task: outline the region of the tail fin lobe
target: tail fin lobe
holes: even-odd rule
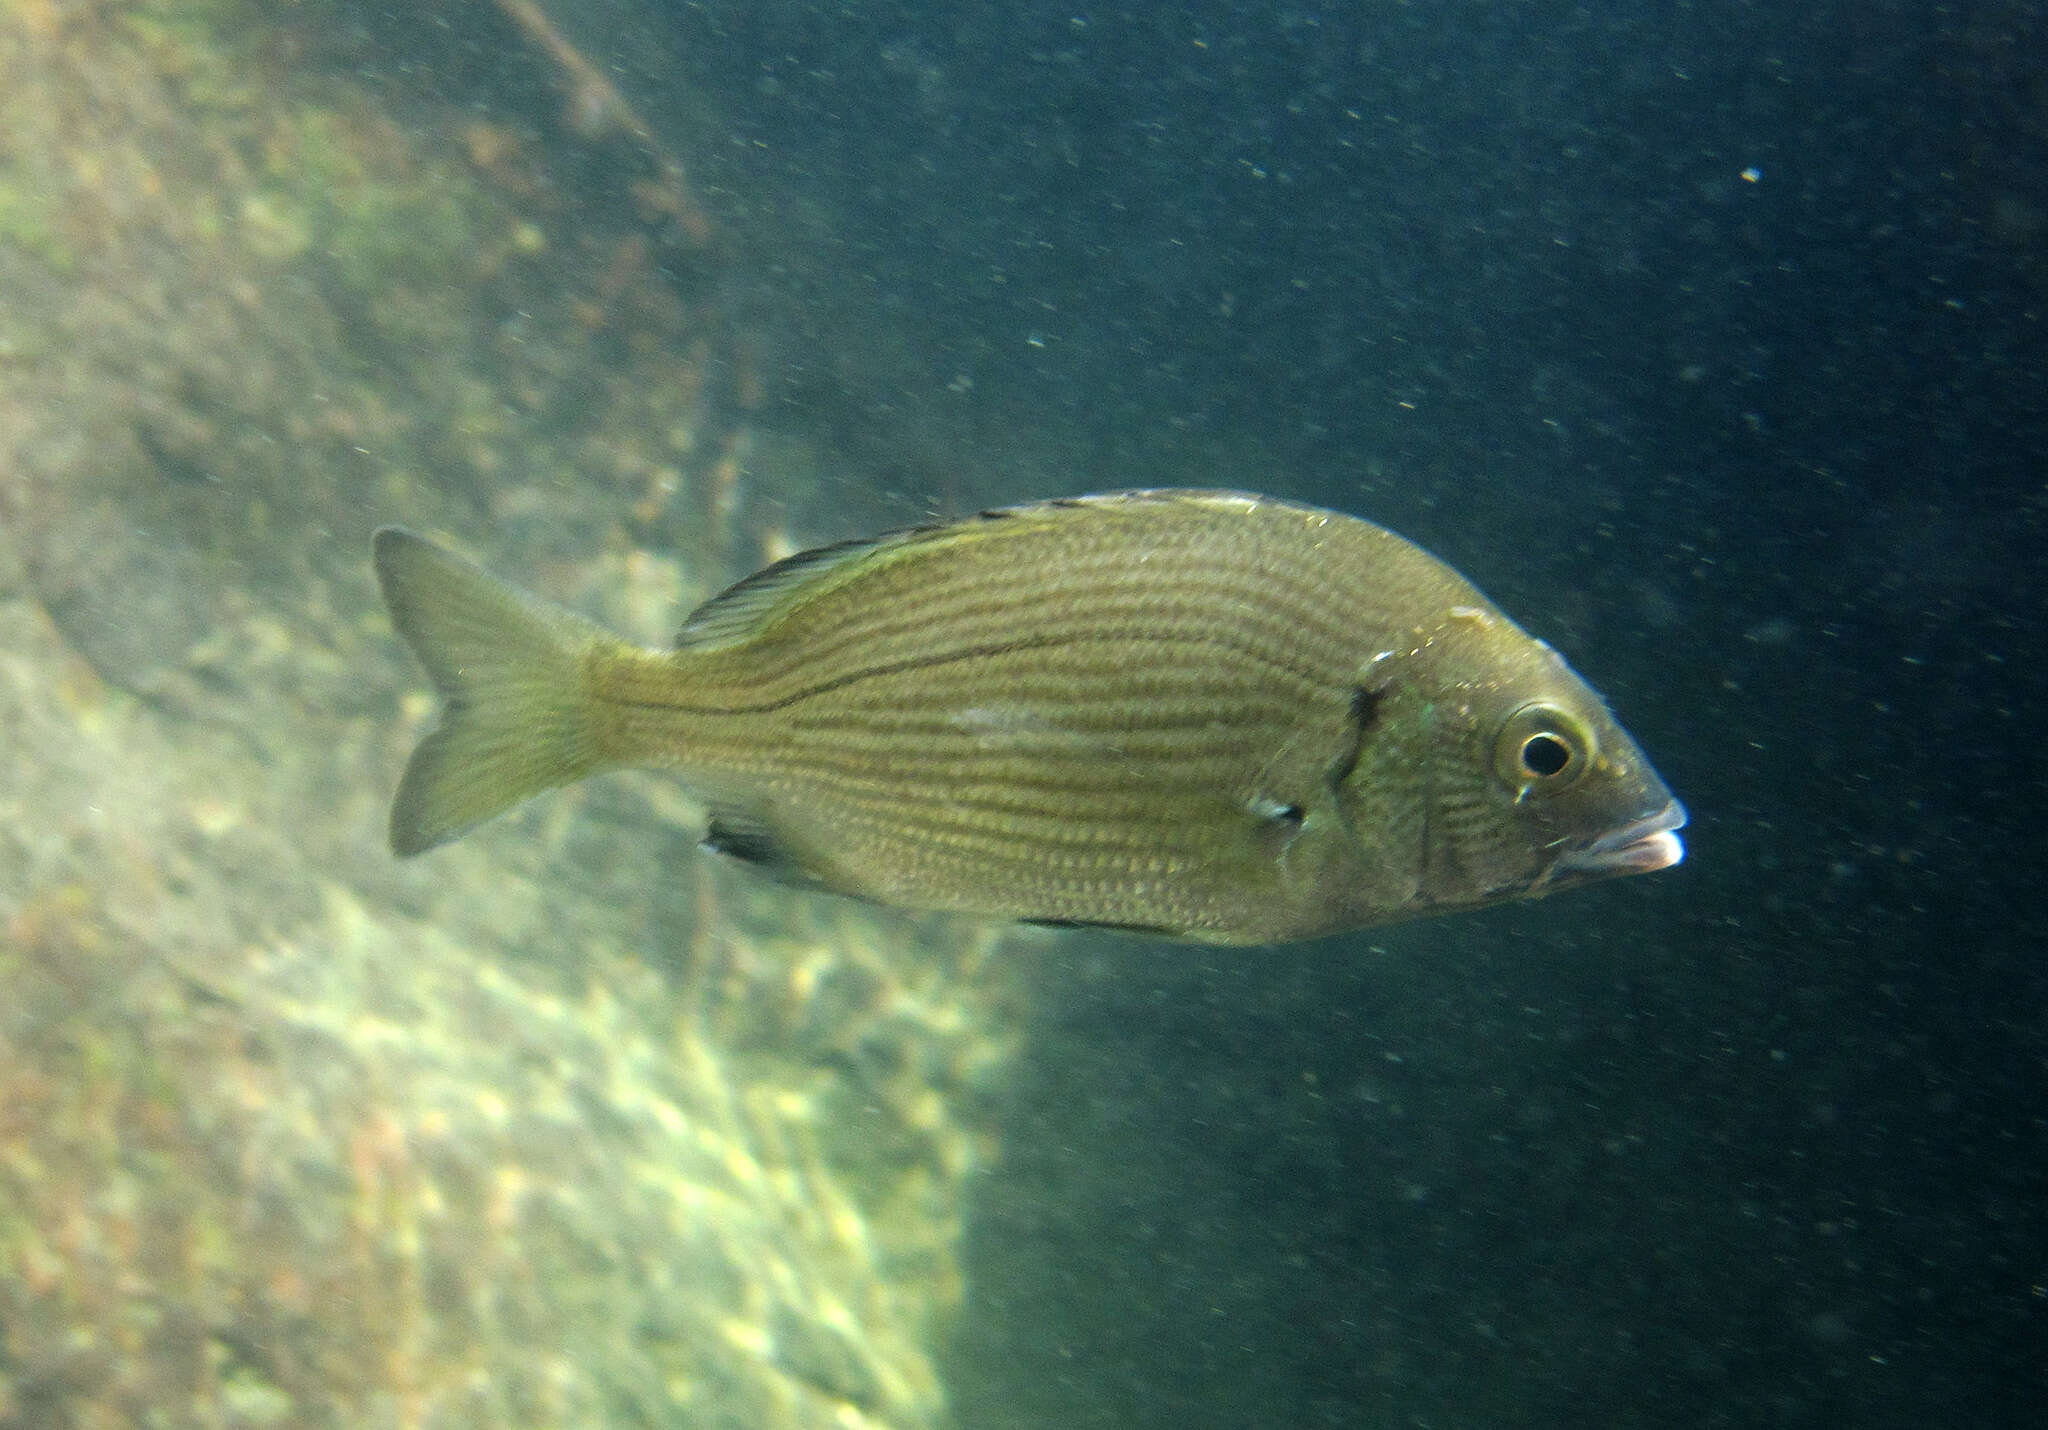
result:
[[[374,559],[380,586],[396,627],[424,665],[445,701],[440,725],[415,749],[393,800],[390,845],[400,857],[422,853],[540,792],[583,778],[605,766],[585,673],[587,656],[609,637],[579,616],[519,591],[444,548],[401,528],[385,527],[374,533]]]

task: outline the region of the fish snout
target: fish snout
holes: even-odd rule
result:
[[[1602,835],[1584,848],[1565,853],[1558,861],[1553,873],[1584,878],[1652,872],[1674,866],[1683,860],[1684,846],[1676,831],[1687,823],[1687,814],[1682,804],[1673,797],[1657,812],[1628,822]]]

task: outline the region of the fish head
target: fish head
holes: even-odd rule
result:
[[[1627,874],[1650,872],[1679,863],[1686,812],[1602,700],[1555,652],[1500,617],[1483,639],[1426,643],[1388,686],[1385,748],[1374,750],[1372,734],[1347,791],[1353,825],[1381,830],[1374,862],[1387,869],[1409,860],[1402,916],[1482,906]]]

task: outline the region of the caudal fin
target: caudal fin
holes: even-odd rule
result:
[[[604,765],[584,673],[587,654],[607,636],[593,624],[502,582],[455,554],[402,528],[385,527],[373,539],[375,569],[395,626],[423,663],[445,701],[440,725],[415,749],[395,795],[390,820],[390,845],[399,856],[421,854],[541,791],[581,779]]]

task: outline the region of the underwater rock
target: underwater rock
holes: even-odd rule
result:
[[[562,596],[585,590],[628,543],[624,516],[660,469],[682,517],[728,446],[672,451],[662,435],[701,423],[704,352],[669,340],[686,315],[603,268],[619,235],[582,240],[546,184],[518,191],[464,159],[465,109],[422,101],[401,128],[343,64],[318,64],[325,8],[157,1],[51,19],[38,5],[0,8],[1,200],[33,181],[51,196],[33,231],[0,222],[0,727],[0,1420],[0,1424],[931,1426],[943,1414],[932,1349],[962,1290],[956,1255],[966,1177],[986,1154],[987,1090],[1008,1056],[1005,970],[990,932],[677,875],[663,786],[618,780],[589,791],[581,817],[483,837],[422,872],[392,866],[380,804],[419,719],[358,554],[377,520],[456,525],[501,510],[494,532]],[[594,365],[576,301],[603,285],[622,352]],[[539,424],[560,374],[590,373],[573,423]],[[666,590],[724,580],[651,552]],[[527,315],[514,343],[497,319]]]

